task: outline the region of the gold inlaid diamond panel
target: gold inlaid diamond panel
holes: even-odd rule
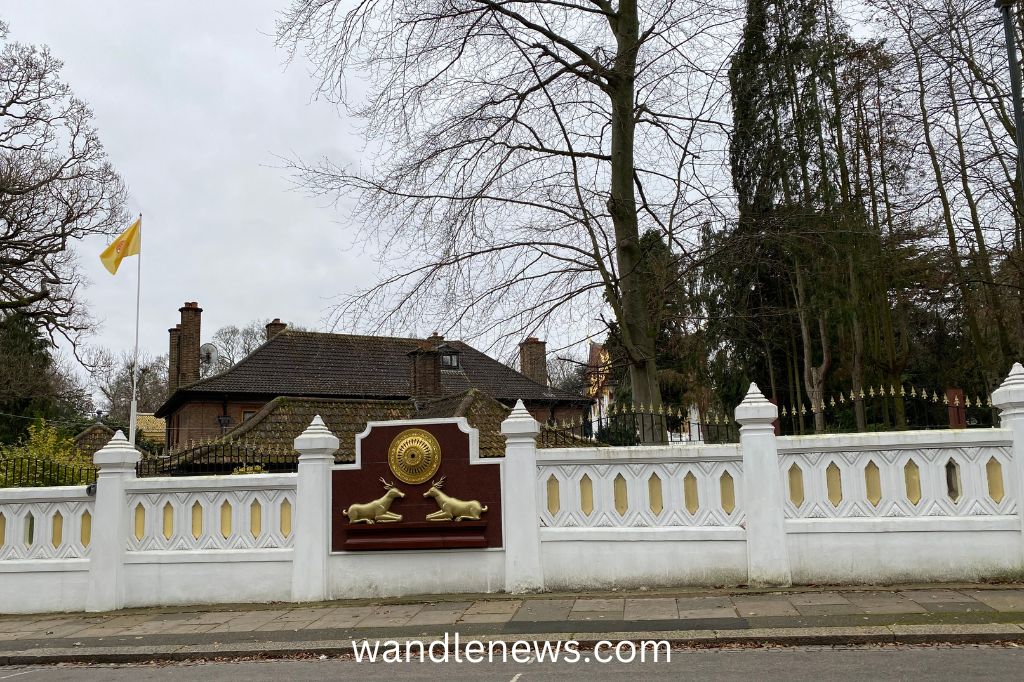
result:
[[[560,509],[560,488],[559,481],[555,475],[551,474],[546,483],[546,504],[548,512],[553,515],[557,514]]]
[[[689,514],[696,514],[700,507],[697,480],[692,472],[688,472],[683,479],[684,505]]]
[[[594,507],[593,484],[592,479],[585,473],[580,480],[579,485],[580,489],[581,511],[588,517],[593,511]]]
[[[396,436],[389,447],[388,464],[393,474],[403,482],[414,485],[429,481],[437,472],[441,461],[441,448],[435,437],[430,433],[422,429],[413,428],[404,430]]]
[[[833,507],[838,507],[843,498],[842,489],[841,471],[834,461],[826,469],[826,485],[828,498]]]
[[[664,508],[663,499],[662,481],[656,473],[652,473],[648,481],[649,506],[652,512],[656,515],[660,515]]]
[[[81,543],[83,547],[88,547],[91,542],[91,527],[92,517],[90,511],[84,511],[81,517],[80,534]],[[2,540],[0,540],[0,545],[2,545]]]
[[[200,502],[196,501],[193,505],[191,511],[191,518],[192,534],[193,538],[197,540],[203,534],[203,508]]]
[[[921,499],[921,491],[920,472],[918,466],[911,458],[904,467],[904,473],[906,494],[908,501],[915,505],[919,503]]]
[[[869,461],[864,470],[866,491],[868,500],[872,505],[877,507],[881,500],[882,496],[880,474],[880,470],[874,461]]]
[[[613,482],[614,504],[616,510],[620,516],[625,515],[628,510],[628,489],[626,480],[621,474],[617,474]]]
[[[250,533],[254,539],[258,539],[262,531],[262,507],[259,500],[254,500],[250,507]]]
[[[174,510],[171,503],[167,502],[163,507],[162,530],[164,538],[168,540],[172,537],[174,530],[174,524],[173,520]]]
[[[232,534],[232,508],[229,501],[225,500],[221,506],[220,511],[220,531],[223,538],[226,539]]]
[[[959,501],[962,496],[962,489],[959,465],[954,459],[949,459],[944,467],[947,489],[948,498],[955,503]]]
[[[727,470],[720,476],[720,492],[722,509],[725,513],[730,514],[735,510],[735,492],[734,479]]]
[[[53,548],[57,548],[62,544],[63,538],[63,525],[64,519],[61,513],[57,510],[52,519],[51,540]]]
[[[999,503],[1003,500],[1005,495],[1001,463],[993,456],[986,464],[986,472],[988,492],[990,497],[994,502]]]
[[[283,537],[288,538],[292,531],[292,506],[289,500],[285,499],[280,506],[280,530]]]
[[[788,479],[790,500],[796,507],[800,507],[804,501],[803,472],[797,464],[793,463],[788,471]]]
[[[141,541],[145,535],[145,527],[146,513],[145,508],[142,503],[138,503],[134,511],[134,534],[137,540]]]

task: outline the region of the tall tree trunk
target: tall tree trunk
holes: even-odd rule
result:
[[[649,306],[648,283],[637,273],[643,257],[641,252],[634,181],[635,79],[639,45],[639,20],[635,0],[622,0],[618,13],[608,19],[617,43],[617,52],[607,89],[611,107],[611,151],[609,212],[614,225],[622,317],[622,338],[628,361],[634,401],[657,412],[662,404],[657,372],[655,340],[657,334]],[[656,438],[644,428],[643,441],[648,442]]]

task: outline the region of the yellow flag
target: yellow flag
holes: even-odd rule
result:
[[[141,246],[141,215],[129,228],[115,239],[100,255],[101,262],[112,275],[116,273],[124,257],[140,254]]]

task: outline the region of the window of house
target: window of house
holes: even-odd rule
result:
[[[449,369],[455,369],[459,367],[459,359],[457,353],[446,353],[441,355],[441,362],[442,368]]]
[[[242,420],[245,421],[247,420],[256,414],[256,410],[243,410],[242,415]]]

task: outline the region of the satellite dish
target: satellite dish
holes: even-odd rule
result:
[[[216,367],[219,359],[219,353],[217,347],[211,343],[205,343],[200,348],[200,365],[208,371]]]

